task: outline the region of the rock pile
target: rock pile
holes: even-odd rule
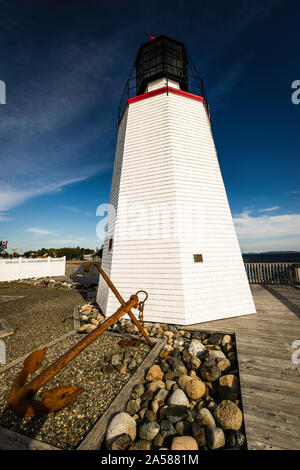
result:
[[[101,369],[101,373],[108,376],[117,370],[119,373],[126,374],[129,372],[131,374],[135,372],[144,359],[137,349],[134,347],[129,347],[131,348],[124,349],[114,354],[106,354],[104,358],[104,362]],[[79,307],[79,316],[80,326],[78,330],[79,334],[89,333],[98,327],[105,319],[95,300],[94,299]],[[122,328],[119,323],[117,323],[108,329],[109,331],[120,333]],[[128,406],[132,409],[137,406],[135,402]]]
[[[95,304],[93,300],[81,306],[79,310],[79,315],[80,327],[78,331],[80,333],[88,333],[92,331],[98,327],[105,319],[103,315],[100,312],[98,308]]]
[[[89,285],[88,288],[86,284],[81,284],[80,282],[76,282],[69,279],[66,281],[56,279],[48,278],[32,278],[28,279],[24,279],[17,281],[8,281],[11,282],[17,282],[23,284],[28,284],[33,285],[39,287],[44,287],[61,289],[78,290],[91,290],[95,291],[95,285]]]
[[[235,449],[245,448],[245,441],[236,350],[233,336],[222,334],[186,331],[174,325],[145,323],[144,326],[150,335],[166,339],[166,344],[162,350],[159,358],[146,373],[143,381],[135,386],[124,412],[117,414],[108,426],[105,443],[106,448],[111,449],[147,450],[154,449],[158,450]],[[135,326],[129,321],[122,319],[112,329],[117,332],[136,333]],[[112,366],[119,361],[115,357],[111,362]]]

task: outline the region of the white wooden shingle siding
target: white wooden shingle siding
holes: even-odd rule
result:
[[[112,216],[108,215],[108,235],[104,244],[102,267],[116,285],[125,300],[129,299],[130,295],[141,289],[146,290],[149,295],[143,317],[149,321],[189,324],[254,313],[255,310],[224,186],[208,117],[202,102],[178,94],[164,93],[129,104],[120,124],[111,191],[110,202],[118,210],[115,224]],[[97,301],[107,316],[112,314],[119,306],[118,301],[100,278]],[[113,244],[112,251],[108,252],[108,240],[112,231]],[[202,254],[203,262],[195,263],[193,254]],[[148,215],[160,207],[160,219]],[[168,224],[169,211],[172,212],[172,223]],[[183,226],[183,219],[187,220],[187,225]],[[134,211],[135,205],[141,205]]]

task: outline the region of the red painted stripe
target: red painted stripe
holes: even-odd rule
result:
[[[127,105],[125,107],[119,122],[119,125],[123,117],[125,110],[129,104],[149,98],[153,96],[159,95],[168,92],[176,94],[182,96],[184,96],[191,99],[202,102],[209,117],[208,111],[203,97],[198,95],[193,94],[176,88],[170,87],[163,87],[158,89],[157,89],[128,99]]]
[[[140,95],[138,95],[134,97],[128,99],[128,104],[142,100],[161,94],[165,93],[167,89],[167,87],[163,87]],[[169,90],[171,90],[170,87]]]
[[[204,101],[203,97],[175,88],[171,87],[163,87],[134,97],[128,99],[128,104],[145,99],[149,98],[150,97],[164,93],[168,91],[168,92],[176,94],[183,96],[199,101],[204,102]]]

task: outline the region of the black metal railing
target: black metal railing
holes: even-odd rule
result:
[[[204,83],[192,61],[189,52],[186,50],[188,61],[187,65],[188,67],[188,92],[189,92],[202,97],[208,113],[209,115],[209,106],[204,87]],[[137,79],[136,74],[135,67],[134,65],[125,86],[118,109],[118,121],[120,122],[121,119],[128,102],[128,99],[132,97],[137,96]],[[164,76],[167,80],[167,90],[168,88],[168,80],[174,80],[170,75],[169,77],[167,72],[164,72]]]

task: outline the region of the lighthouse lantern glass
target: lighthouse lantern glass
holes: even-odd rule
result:
[[[187,91],[188,91],[188,63],[184,44],[174,40],[165,36],[159,36],[159,37],[144,44],[140,48],[135,65],[136,69],[136,79],[137,93],[140,94],[144,93],[148,83],[159,78],[164,77],[171,79],[179,83],[181,89]]]

